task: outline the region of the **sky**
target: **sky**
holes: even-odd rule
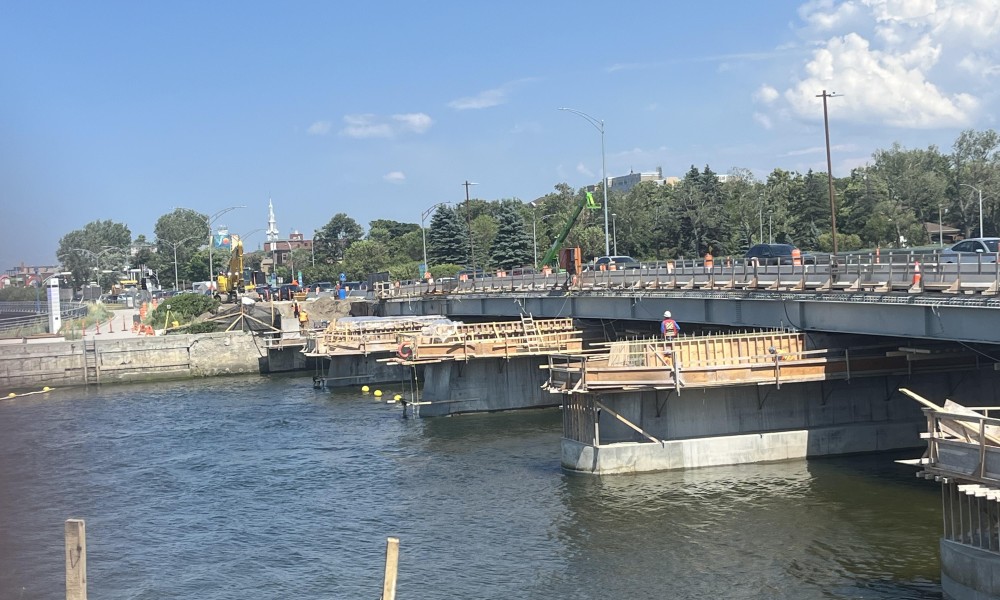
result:
[[[802,0],[669,2],[639,1],[372,2],[130,1],[60,2],[5,2],[0,31],[0,268],[53,264],[60,237],[93,221],[111,219],[152,240],[156,218],[181,206],[211,215],[237,205],[212,223],[244,236],[248,249],[263,244],[270,198],[281,238],[296,230],[308,237],[343,211],[365,227],[375,218],[420,223],[422,213],[438,203],[464,201],[467,180],[472,198],[535,200],[564,182],[575,188],[600,182],[603,162],[608,177],[662,168],[664,176],[682,176],[692,165],[722,173],[744,167],[763,180],[772,169],[826,171],[822,91],[837,93],[827,101],[834,176],[845,176],[891,144],[949,152],[960,131],[996,129],[1000,72],[1000,0]]]

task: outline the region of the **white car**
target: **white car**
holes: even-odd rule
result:
[[[940,252],[940,263],[997,263],[997,252],[1000,251],[1000,237],[988,237],[986,238],[967,238]]]

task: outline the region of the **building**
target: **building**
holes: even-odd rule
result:
[[[609,182],[609,191],[623,194],[627,193],[637,185],[642,182],[652,182],[658,185],[671,185],[676,184],[680,179],[676,177],[671,177],[663,178],[662,167],[657,167],[656,171],[652,172],[631,172],[627,175],[608,178]]]
[[[7,269],[3,275],[0,275],[0,287],[14,286],[25,287],[32,285],[38,285],[46,279],[62,271],[58,265],[52,266],[28,266],[23,263],[17,267]]]
[[[273,257],[275,267],[281,267],[286,266],[293,267],[292,258],[292,251],[302,249],[307,250],[311,253],[313,249],[313,239],[304,239],[304,235],[297,231],[293,231],[287,239],[281,239],[269,240],[264,243],[265,256]]]

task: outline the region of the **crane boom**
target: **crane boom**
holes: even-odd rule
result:
[[[540,265],[553,265],[559,251],[568,236],[569,232],[575,224],[584,207],[594,209],[598,208],[594,200],[592,193],[588,191],[575,208],[563,229],[554,241],[552,245],[541,260]]]

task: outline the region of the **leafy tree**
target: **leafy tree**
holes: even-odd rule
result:
[[[362,239],[364,233],[362,228],[355,220],[344,213],[337,213],[327,224],[317,231],[313,243],[317,262],[332,265],[344,260],[346,251],[351,245]]]
[[[177,208],[173,212],[160,216],[154,227],[157,250],[157,272],[161,285],[176,285],[180,282],[174,280],[174,270],[176,265],[177,277],[181,280],[193,280],[189,267],[192,258],[199,248],[207,242],[209,232],[207,216],[189,209]]]
[[[501,204],[498,219],[497,232],[493,242],[492,251],[492,263],[500,268],[508,269],[532,263],[532,241],[529,237],[522,217],[520,213],[521,203],[516,201],[506,201]]]
[[[345,272],[351,280],[365,280],[369,274],[386,270],[389,263],[389,255],[384,245],[370,240],[364,240],[353,243],[348,249],[344,259]]]
[[[83,229],[72,231],[61,237],[56,255],[64,269],[73,273],[72,278],[74,287],[78,288],[88,281],[92,281],[95,274],[102,275],[100,282],[105,289],[118,278],[118,273],[124,266],[131,242],[131,232],[126,225],[109,220],[89,222]],[[100,273],[105,270],[117,271],[109,274]]]
[[[467,232],[454,209],[443,205],[434,212],[427,235],[427,241],[428,261],[432,264],[448,263],[457,264],[464,264],[468,256],[467,245]]]
[[[473,220],[472,227],[472,236],[474,241],[472,246],[475,256],[469,263],[469,266],[481,267],[485,269],[489,269],[493,268],[492,256],[491,249],[497,236],[498,226],[496,219],[490,214],[485,213],[479,215]]]

